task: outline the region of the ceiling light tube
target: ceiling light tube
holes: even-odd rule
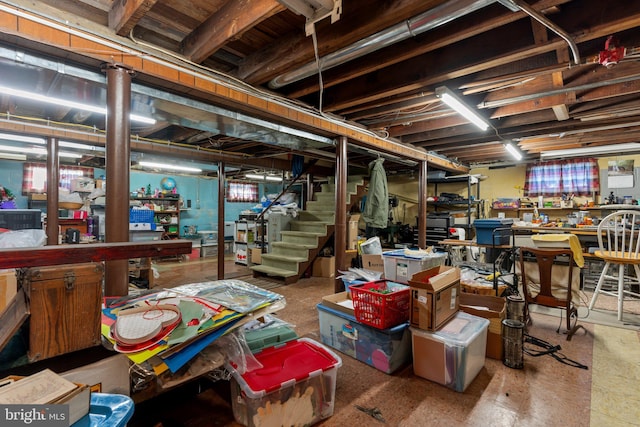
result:
[[[622,144],[615,144],[571,149],[544,151],[540,153],[540,158],[553,158],[572,157],[605,154],[613,154],[618,155],[622,154],[629,155],[640,152],[640,143],[624,143]]]
[[[9,146],[1,145],[0,150],[12,152],[30,154],[43,155],[47,156],[47,150],[42,148],[37,148],[35,147],[29,148],[13,146]],[[75,153],[65,152],[59,152],[59,157],[70,158],[80,158],[83,156]]]
[[[449,107],[453,109],[468,120],[484,131],[488,129],[489,125],[484,119],[468,106],[450,90],[446,86],[441,86],[435,89],[435,95],[448,105]]]
[[[256,174],[252,174],[248,173],[250,174],[245,174],[245,178],[253,179],[258,180],[265,180],[265,176],[263,175]]]
[[[522,157],[522,153],[510,142],[508,142],[504,144],[505,149],[517,160],[521,160],[523,156]]]
[[[9,95],[56,105],[59,105],[100,114],[105,115],[107,114],[107,108],[103,107],[86,104],[64,99],[51,97],[35,93],[24,91],[3,86],[0,86],[0,92]],[[154,119],[134,114],[130,114],[130,120],[146,124],[155,124],[156,120]]]
[[[280,182],[284,179],[280,176],[271,175],[267,175],[265,179],[268,181],[275,181]]]
[[[14,134],[0,133],[0,139],[10,141],[19,142],[23,142],[39,144],[43,144],[46,142],[44,138],[27,136]]]
[[[137,164],[144,167],[161,169],[170,170],[190,172],[196,172],[198,173],[203,171],[199,168],[183,166],[168,164],[142,161]]]
[[[25,154],[7,153],[0,152],[0,159],[15,160],[20,160],[24,161],[26,160],[26,156]]]

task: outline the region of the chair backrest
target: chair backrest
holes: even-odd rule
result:
[[[612,213],[603,218],[597,229],[599,248],[600,252],[610,257],[631,259],[638,258],[640,251],[640,211],[630,210],[621,210]]]
[[[524,291],[526,303],[533,303],[550,307],[568,307],[571,302],[572,296],[572,286],[574,265],[573,260],[573,251],[567,248],[553,249],[544,249],[529,247],[520,247],[520,268],[522,279],[523,293]],[[556,264],[560,255],[568,266],[567,273],[566,282],[560,284],[554,281],[553,268]],[[537,268],[539,283],[539,291],[535,296],[532,291],[536,284],[532,283],[531,274],[529,276],[527,268]],[[554,287],[559,285],[566,289],[566,297],[562,298],[554,291]],[[534,262],[527,262],[530,256],[534,256]]]

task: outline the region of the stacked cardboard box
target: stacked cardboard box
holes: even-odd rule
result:
[[[416,375],[446,386],[460,392],[464,391],[484,365],[488,325],[489,321],[483,318],[459,312],[460,300],[460,271],[457,267],[440,266],[415,273],[409,281],[411,289],[411,314],[410,318],[412,339],[413,370]]]

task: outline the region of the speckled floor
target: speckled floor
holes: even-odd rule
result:
[[[591,323],[589,318],[580,321],[587,329],[579,331],[570,342],[556,332],[559,322],[557,317],[533,312],[529,334],[561,347],[561,354],[588,367],[581,369],[564,364],[547,355],[536,357],[524,355],[524,369],[511,369],[498,360],[487,359],[479,374],[464,392],[458,392],[414,375],[411,365],[389,375],[341,353],[343,365],[338,370],[334,415],[318,425],[327,426],[373,426],[378,425],[401,426],[617,426],[640,426],[640,395],[638,383],[640,376],[640,337],[637,328],[627,329]],[[129,427],[148,426],[237,426],[231,410],[228,381],[205,382],[201,381],[165,394],[137,406]],[[287,305],[278,316],[293,325],[298,334],[320,341],[318,317],[316,306],[323,296],[333,293],[333,279],[308,278],[274,290],[287,298]],[[156,265],[159,273],[156,284],[163,287],[214,279],[217,271],[215,260],[199,261]],[[379,409],[385,422],[377,421],[354,406]],[[227,276],[241,276],[249,271],[228,261]]]

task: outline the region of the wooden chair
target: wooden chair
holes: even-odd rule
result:
[[[566,310],[567,341],[571,339],[574,334],[582,325],[577,325],[577,309],[572,300],[572,290],[574,263],[572,250],[567,248],[553,249],[544,249],[529,247],[521,247],[519,256],[523,290],[527,311],[530,304],[535,304],[548,307]],[[561,257],[568,268],[562,268],[562,274],[557,274],[563,266],[558,263],[558,257]],[[575,318],[574,326],[571,325],[571,318]],[[556,331],[560,334],[560,325]],[[557,277],[563,277],[560,282]]]
[[[622,322],[623,312],[623,302],[626,296],[632,296],[640,298],[640,293],[633,291],[632,286],[638,287],[640,283],[640,211],[630,210],[621,210],[610,214],[603,219],[598,226],[597,232],[599,248],[594,254],[606,262],[589,305],[591,310],[600,294],[606,294],[617,298],[617,308],[618,320]],[[606,279],[614,280],[618,283],[615,290],[604,290],[603,285]],[[629,264],[635,270],[635,277],[626,275],[625,270]],[[612,274],[608,274],[610,267],[614,267]]]

